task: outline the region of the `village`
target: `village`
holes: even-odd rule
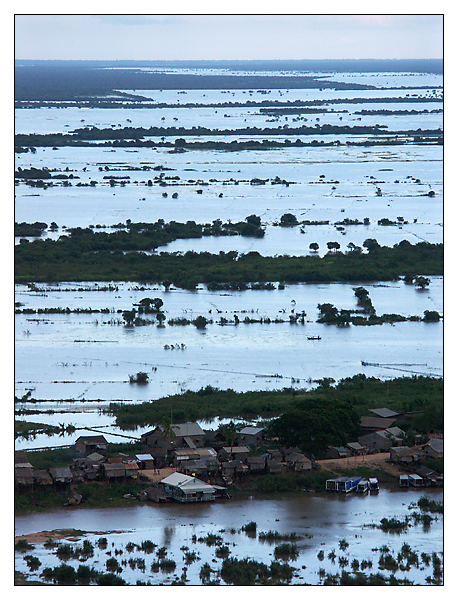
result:
[[[125,495],[142,501],[165,502],[202,502],[228,498],[242,486],[244,481],[263,475],[329,473],[322,486],[326,491],[366,493],[379,492],[379,482],[375,475],[366,479],[358,475],[358,467],[383,469],[391,476],[392,484],[401,487],[443,486],[443,474],[429,467],[430,459],[443,459],[443,438],[417,435],[413,446],[406,445],[406,434],[399,426],[409,417],[386,408],[369,409],[367,415],[361,417],[359,438],[342,446],[328,446],[325,456],[318,460],[296,447],[279,447],[278,440],[269,437],[265,428],[248,425],[225,436],[218,430],[203,430],[198,423],[182,423],[155,427],[141,436],[142,452],[128,454],[119,452],[114,456],[104,435],[85,435],[78,438],[72,448],[72,461],[64,466],[37,469],[30,463],[26,451],[15,451],[15,488],[17,494],[41,491],[66,490],[68,494],[67,506],[83,505],[86,498],[76,490],[79,483],[88,482],[112,484],[133,482],[145,484],[142,491]]]

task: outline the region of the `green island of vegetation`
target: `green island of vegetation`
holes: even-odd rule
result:
[[[443,430],[443,380],[439,378],[420,376],[395,378],[387,382],[361,374],[343,379],[336,384],[332,379],[319,380],[317,389],[308,391],[292,388],[274,391],[259,391],[237,392],[230,390],[220,390],[209,385],[196,392],[190,391],[148,402],[133,405],[113,403],[105,410],[116,418],[116,425],[123,429],[131,429],[159,424],[170,415],[170,406],[173,406],[174,419],[178,422],[213,419],[217,417],[252,419],[256,417],[276,418],[268,426],[275,428],[275,433],[290,445],[306,446],[309,451],[325,448],[327,444],[338,444],[349,435],[355,434],[353,429],[366,410],[377,406],[382,402],[388,408],[401,412],[415,412],[411,420],[412,428],[420,431]],[[323,438],[318,434],[321,430]]]
[[[153,251],[157,244],[165,242],[167,232],[161,240],[157,227],[154,235],[148,236],[149,227],[143,226],[142,234],[134,228],[112,234],[77,228],[72,231],[70,236],[62,236],[57,240],[50,239],[29,241],[24,238],[15,248],[15,283],[73,281],[133,281],[161,283],[168,280],[177,287],[194,290],[199,283],[211,284],[264,283],[276,281],[286,283],[292,283],[393,281],[408,273],[414,273],[420,276],[443,274],[443,244],[431,244],[422,241],[414,245],[404,240],[392,247],[380,246],[376,240],[368,239],[364,243],[367,253],[355,245],[346,253],[339,252],[334,246],[323,258],[315,255],[295,257],[287,256],[265,257],[256,252],[240,255],[235,251],[215,253],[201,252],[147,254],[137,250],[148,248]],[[202,236],[202,228],[188,223],[187,227]],[[260,226],[248,222],[241,225],[251,227],[256,233]],[[183,235],[178,224],[172,224],[177,236]]]

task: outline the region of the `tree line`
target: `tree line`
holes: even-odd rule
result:
[[[363,252],[359,246],[346,252],[332,251],[322,257],[317,255],[265,257],[254,251],[240,255],[235,251],[215,253],[200,252],[146,254],[136,250],[131,238],[125,231],[120,231],[115,245],[109,240],[109,234],[96,233],[90,234],[83,230],[68,237],[62,236],[57,240],[23,240],[15,248],[15,283],[74,281],[134,281],[160,283],[167,280],[178,288],[195,289],[198,284],[230,284],[264,282],[296,283],[393,281],[413,272],[416,276],[443,275],[443,244],[418,243],[414,245],[405,240],[392,247],[380,246],[376,240],[366,240],[364,245],[368,252]]]

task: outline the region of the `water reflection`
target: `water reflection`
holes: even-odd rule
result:
[[[325,494],[306,494],[294,497],[235,499],[208,504],[182,505],[139,505],[135,503],[129,509],[64,509],[43,514],[16,517],[16,535],[39,531],[73,527],[90,532],[84,537],[95,543],[100,536],[106,536],[112,549],[123,549],[129,541],[139,545],[146,540],[167,548],[167,557],[176,561],[175,578],[186,565],[190,584],[200,584],[199,572],[203,563],[208,562],[218,569],[223,561],[215,556],[216,547],[200,541],[210,533],[221,537],[223,545],[229,546],[230,555],[241,559],[247,557],[269,564],[273,558],[275,545],[259,540],[260,532],[294,533],[301,537],[295,542],[300,554],[290,563],[298,569],[295,579],[314,584],[320,583],[320,569],[336,573],[344,562],[371,560],[370,572],[377,573],[380,550],[385,545],[395,557],[406,541],[415,552],[429,554],[442,552],[443,528],[442,515],[432,522],[428,530],[414,524],[401,534],[388,534],[371,526],[379,524],[381,518],[403,518],[411,513],[411,506],[425,493],[412,490],[390,490],[383,487],[377,496]],[[146,569],[142,578],[156,584],[164,580],[165,575],[150,573],[149,565],[157,556],[135,551],[128,556],[141,556],[146,559]],[[433,570],[424,565],[404,573],[409,580],[423,584]],[[45,566],[58,564],[55,557],[38,545],[33,552],[39,556]],[[121,576],[132,584],[139,578],[139,570],[124,568]],[[256,535],[248,536],[241,528],[252,521],[257,525]],[[185,561],[184,547],[197,554],[198,560],[190,564]],[[437,501],[443,498],[442,490],[428,490],[427,496]],[[96,553],[94,560],[100,568],[106,560],[106,554]],[[16,567],[24,571],[24,560],[16,553]]]

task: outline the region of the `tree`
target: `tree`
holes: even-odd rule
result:
[[[308,452],[316,455],[325,451],[328,445],[337,445],[344,444],[357,436],[359,428],[359,416],[349,401],[324,398],[318,403],[312,399],[306,399],[297,403],[296,407],[287,411],[280,417],[271,422],[270,428],[272,433],[279,436],[280,442],[290,447],[296,445],[304,452]]]
[[[251,216],[246,217],[245,221],[250,224],[254,225],[258,227],[261,225],[261,218],[258,216],[254,214],[250,215]]]
[[[128,326],[132,326],[134,322],[136,314],[136,309],[131,309],[133,310],[124,310],[122,314],[123,318]]]
[[[351,242],[346,246],[348,247],[350,252],[353,253],[361,253],[362,251],[361,247],[360,247],[356,245],[352,242]]]
[[[364,247],[369,251],[367,252],[371,252],[380,247],[376,239],[370,238],[366,239],[363,243],[363,247]]]
[[[153,312],[155,313],[160,311],[160,310],[163,305],[162,299],[158,298],[150,299],[152,298],[144,298],[138,303],[144,313]]]
[[[298,220],[297,220],[296,216],[290,213],[286,213],[284,214],[283,214],[280,220],[280,225],[283,226],[294,226],[298,224]]]
[[[218,430],[223,436],[230,445],[230,451],[232,455],[232,449],[236,440],[237,440],[239,431],[242,427],[240,424],[236,424],[232,421],[228,422],[230,423],[225,424],[221,424],[218,428]]]
[[[176,437],[175,430],[174,432],[172,421],[172,416],[168,417],[164,417],[161,421],[159,426],[161,431],[161,436],[164,441],[164,462],[167,458],[168,449],[173,445],[173,441]]]
[[[199,329],[204,329],[206,326],[208,322],[208,320],[203,316],[199,316],[191,322]]]
[[[437,322],[440,320],[440,316],[438,312],[437,311],[433,311],[425,310],[424,312],[424,316],[423,321],[426,322]]]
[[[317,242],[313,242],[309,244],[309,249],[314,252],[318,252],[319,248],[319,244]]]
[[[414,282],[415,286],[424,289],[429,286],[431,280],[423,276],[418,276],[414,278]]]
[[[330,251],[332,251],[336,252],[340,247],[340,243],[333,241],[329,241],[331,242],[327,242],[327,246]]]
[[[369,294],[368,290],[363,287],[356,287],[358,288],[353,288],[355,295],[358,299],[358,300],[362,300],[366,299],[369,295]]]
[[[129,375],[129,379],[130,383],[145,384],[147,384],[149,379],[149,375],[145,372],[139,371],[135,376],[133,375]]]

